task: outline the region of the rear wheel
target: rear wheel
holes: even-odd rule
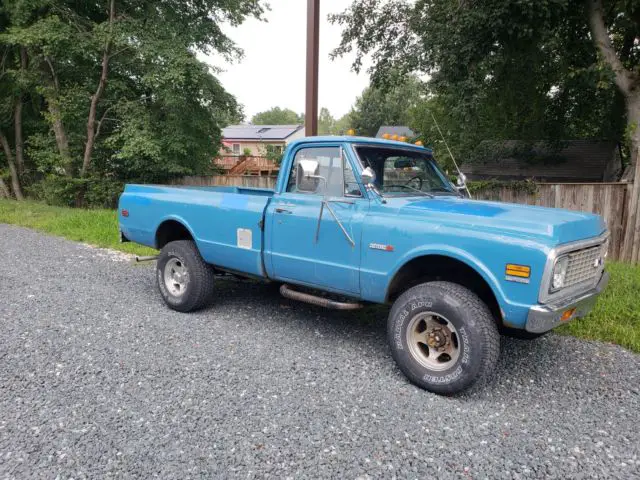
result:
[[[393,356],[400,368],[410,381],[423,388],[439,394],[452,395],[488,381],[498,361],[500,346],[500,336],[494,319],[488,308],[477,295],[460,285],[448,282],[429,282],[413,287],[400,296],[393,306],[388,319],[388,336]]]
[[[209,301],[213,292],[214,274],[214,269],[203,260],[194,242],[185,240],[169,242],[162,250],[157,261],[156,278],[159,291],[167,306],[181,312],[190,312],[204,307]]]

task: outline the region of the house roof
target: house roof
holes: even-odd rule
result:
[[[289,137],[303,128],[303,125],[233,125],[222,129],[222,135],[224,140],[285,140]]]
[[[496,150],[493,157],[463,164],[460,169],[472,180],[484,180],[493,179],[500,180],[531,179],[554,182],[591,182],[612,181],[617,173],[618,151],[616,142],[604,140],[573,140],[560,142],[559,147],[554,149],[541,142],[535,144],[523,154],[517,156],[513,154],[522,142],[510,141],[493,144],[489,142],[482,142],[478,147]]]
[[[410,138],[415,137],[415,133],[407,126],[382,126],[378,131],[375,138],[382,138],[384,134],[403,136]]]

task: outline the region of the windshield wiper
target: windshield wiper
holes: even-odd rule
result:
[[[431,190],[435,196],[436,195],[440,194],[453,195],[459,197],[463,197],[463,196],[458,190],[454,191],[442,188],[439,188],[435,190]]]
[[[395,184],[393,185],[389,185],[389,187],[397,187],[410,189],[430,198],[435,198],[435,195],[431,194],[432,193],[425,192],[419,189],[417,189],[408,185],[403,185]]]

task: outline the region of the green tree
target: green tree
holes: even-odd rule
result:
[[[344,135],[347,131],[351,129],[351,117],[349,112],[344,115],[335,121],[334,130],[336,135]]]
[[[104,193],[111,184],[115,192],[125,181],[164,181],[176,176],[203,171],[220,146],[220,127],[240,118],[242,113],[234,98],[222,87],[208,66],[196,59],[195,51],[217,53],[229,59],[238,58],[242,52],[219,28],[222,21],[236,26],[248,16],[261,17],[263,10],[260,0],[204,0],[194,3],[175,1],[162,2],[125,0],[102,0],[96,3],[64,0],[31,0],[27,2],[4,2],[0,8],[0,48],[13,53],[8,70],[16,73],[0,78],[2,92],[10,91],[21,107],[36,106],[35,124],[26,140],[18,127],[19,109],[13,108],[11,128],[3,123],[7,139],[14,142],[16,168],[29,162],[36,179],[51,191],[78,192],[76,199],[81,201],[93,184]]]
[[[323,107],[320,111],[318,123],[319,135],[344,135],[351,127],[352,120],[349,112],[338,119],[335,119],[327,108]]]
[[[564,138],[594,137],[620,139],[627,133],[634,163],[640,143],[640,95],[639,48],[636,41],[640,34],[640,7],[637,2],[593,0],[534,0],[477,2],[442,0],[357,0],[344,12],[331,18],[344,27],[343,38],[335,56],[356,50],[355,70],[361,68],[363,55],[371,55],[374,63],[371,72],[375,84],[389,87],[398,74],[416,72],[429,75],[428,91],[437,97],[441,109],[458,129],[461,150],[469,152],[478,141],[486,138],[555,141]],[[429,117],[420,114],[423,122]]]
[[[375,136],[380,127],[384,125],[407,125],[411,122],[412,110],[421,102],[421,91],[422,85],[418,77],[408,75],[403,78],[399,78],[390,86],[373,85],[367,88],[357,100],[349,115],[349,127],[355,129],[358,135]]]
[[[289,109],[282,109],[278,107],[271,108],[273,109],[258,113],[252,117],[251,123],[255,125],[295,125],[304,123],[304,119],[303,115],[300,115]]]

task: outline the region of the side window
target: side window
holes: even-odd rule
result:
[[[344,189],[345,187],[344,194],[350,196],[361,197],[362,193],[355,177],[353,170],[349,161],[345,157],[344,162]]]
[[[232,152],[235,154],[240,154],[240,144],[233,144],[232,147]]]
[[[302,193],[308,193],[318,195],[326,195],[334,197],[342,197],[344,193],[344,178],[341,154],[341,149],[337,147],[318,147],[316,148],[303,148],[296,153],[289,176],[287,188],[287,192]],[[299,192],[296,187],[296,172],[298,164],[302,160],[313,160],[317,162],[319,166],[318,175],[324,178],[326,182],[321,179],[318,183],[318,189],[314,192]]]

